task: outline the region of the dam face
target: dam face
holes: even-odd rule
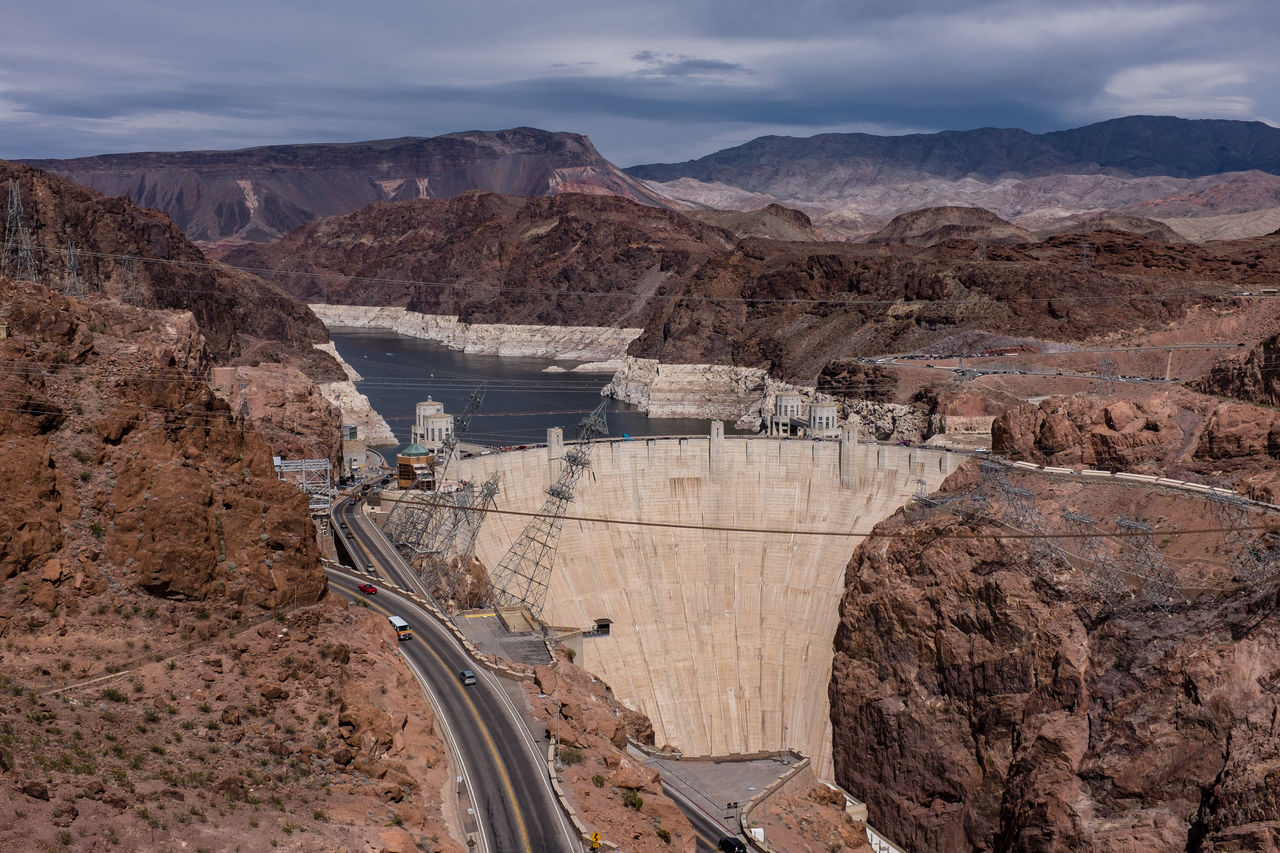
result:
[[[579,482],[569,515],[716,527],[822,531],[840,535],[809,535],[652,527],[565,520],[542,617],[549,625],[588,628],[600,617],[613,620],[609,636],[584,637],[580,664],[610,684],[620,700],[651,717],[658,745],[671,744],[689,755],[745,753],[792,748],[810,756],[820,778],[832,778],[828,685],[845,568],[862,535],[909,500],[922,478],[930,492],[967,457],[938,450],[860,444],[850,429],[840,441],[743,437],[665,438],[592,442],[591,466]],[[563,445],[552,437],[551,446],[455,461],[450,474],[478,482],[500,471],[499,510],[538,511],[560,470]],[[485,518],[477,543],[477,554],[490,568],[498,563],[529,519],[494,513]]]

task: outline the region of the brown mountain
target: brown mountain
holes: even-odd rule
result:
[[[167,212],[192,240],[204,242],[261,242],[273,240],[316,218],[346,213],[376,201],[450,197],[476,189],[523,196],[542,196],[568,192],[619,195],[663,207],[666,202],[604,159],[584,135],[517,128],[493,132],[473,131],[428,138],[405,138],[341,144],[280,145],[237,150],[104,155],[77,159],[26,161],[109,195],[128,196],[140,204]]]
[[[1086,216],[1067,220],[1058,225],[1040,232],[1038,236],[1043,237],[1066,233],[1088,233],[1096,231],[1118,231],[1135,233],[1152,239],[1170,243],[1184,242],[1184,238],[1175,230],[1165,223],[1154,219],[1116,214],[1109,214],[1097,216]]]
[[[469,322],[500,322],[557,325],[642,326],[648,302],[676,283],[689,279],[708,256],[731,250],[735,240],[729,232],[693,220],[674,211],[637,204],[617,197],[581,195],[523,198],[473,192],[455,198],[374,204],[350,214],[316,221],[273,244],[242,247],[226,257],[228,263],[262,270],[283,288],[309,301],[401,306],[424,313],[456,315]]]
[[[0,682],[9,698],[0,709],[0,850],[72,850],[259,849],[266,831],[247,807],[260,774],[271,773],[272,800],[312,849],[414,849],[416,837],[439,837],[435,850],[461,853],[464,847],[450,838],[435,793],[449,782],[445,753],[430,708],[395,650],[387,619],[330,595],[305,494],[274,475],[272,446],[209,390],[206,371],[211,358],[200,331],[187,312],[128,306],[109,299],[77,300],[25,281],[0,278],[0,315],[8,334],[0,340],[0,395],[1,477],[6,493],[0,514]]]
[[[823,234],[803,212],[775,204],[769,204],[762,208],[744,211],[699,209],[687,211],[689,217],[730,231],[738,238],[756,237],[787,241],[823,241]]]
[[[65,247],[72,241],[78,248],[80,274],[88,294],[101,294],[149,308],[177,308],[191,311],[216,360],[225,363],[291,362],[304,368],[318,382],[345,378],[331,357],[313,350],[313,344],[328,341],[327,332],[304,304],[256,276],[209,261],[165,214],[139,207],[126,199],[109,197],[34,167],[0,161],[0,190],[7,197],[8,181],[15,180],[20,190],[39,280],[57,289],[63,286],[66,275]],[[131,275],[127,258],[133,258]]]
[[[1168,244],[1125,232],[1092,233],[1090,264],[1080,264],[1080,235],[1063,235],[1038,243],[987,246],[984,260],[975,251],[977,241],[954,238],[929,247],[743,238],[675,211],[643,206],[620,198],[574,195],[527,199],[475,193],[446,200],[379,203],[349,215],[314,222],[276,244],[244,247],[227,260],[267,272],[281,287],[310,301],[402,306],[425,313],[458,315],[464,321],[644,327],[630,353],[669,362],[731,364],[767,368],[780,378],[812,381],[830,360],[936,347],[939,352],[972,352],[965,336],[975,331],[1018,338],[1034,351],[1036,341],[1081,341],[1107,333],[1163,328],[1183,321],[1196,306],[1232,306],[1231,288],[1253,288],[1273,276],[1263,238],[1238,244]]]
[[[931,246],[950,239],[982,240],[993,243],[1018,243],[1035,242],[1035,236],[1028,230],[1009,223],[990,211],[979,208],[947,206],[922,209],[901,214],[883,228],[867,238],[868,243],[899,243],[917,246]]]

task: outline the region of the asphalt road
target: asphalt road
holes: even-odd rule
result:
[[[374,568],[370,581],[379,587],[378,601],[369,600],[370,605],[390,616],[385,604],[393,599],[401,609],[395,613],[408,621],[415,629],[415,639],[401,645],[406,657],[417,664],[419,647],[429,645],[438,652],[442,643],[457,654],[421,661],[424,674],[435,670],[437,675],[426,683],[443,707],[445,699],[438,690],[448,693],[463,693],[457,672],[471,668],[479,682],[464,693],[489,705],[488,730],[502,735],[493,743],[481,741],[467,744],[457,735],[458,729],[476,727],[469,717],[470,707],[440,708],[466,761],[468,753],[481,748],[518,758],[508,769],[508,778],[514,783],[516,776],[545,780],[545,768],[540,754],[528,762],[530,747],[545,751],[545,745],[532,742],[510,706],[501,709],[505,697],[493,676],[470,660],[456,643],[456,639],[430,616],[413,605],[379,586],[383,579],[424,596],[428,594],[414,573],[384,535],[365,519],[348,498],[336,503],[333,514],[339,536],[360,572],[371,564]],[[716,852],[718,839],[735,833],[665,785],[664,789],[690,821],[697,836],[696,850]],[[566,825],[543,780],[540,797],[527,790],[515,800],[536,809],[549,809],[540,823]],[[571,830],[565,827],[559,837],[530,848],[535,851],[582,850]],[[360,597],[354,581],[339,573],[330,573],[331,584],[348,597]],[[508,841],[491,848],[497,851],[525,850],[523,836],[509,835]],[[505,792],[496,783],[487,796],[499,799]],[[483,773],[492,780],[493,767]],[[434,633],[418,635],[422,627]],[[519,790],[510,792],[514,796],[521,794]],[[477,815],[486,813],[477,807]]]
[[[380,589],[375,596],[365,596],[356,589],[361,580],[338,572],[329,572],[331,587],[348,598],[364,600],[375,612],[403,617],[414,629],[414,639],[401,643],[401,651],[431,695],[460,755],[465,789],[471,792],[472,806],[487,849],[496,853],[578,851],[583,848],[554,799],[546,777],[545,744],[536,743],[515,715],[515,710],[494,677],[468,657],[452,634],[416,605],[382,586],[378,577],[369,579]],[[380,534],[365,531],[345,503],[335,510],[335,519],[347,521],[348,529],[338,528],[349,550],[367,557],[362,566],[372,562],[378,572],[394,571],[394,563],[383,551],[390,546]],[[465,688],[460,682],[459,671],[470,668],[477,676],[477,684]]]
[[[707,851],[714,853],[718,850],[718,840],[723,837],[737,834],[725,827],[718,821],[700,810],[682,796],[679,791],[663,783],[663,790],[676,804],[689,820],[696,834],[696,850],[700,853]]]

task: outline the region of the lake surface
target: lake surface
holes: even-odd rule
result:
[[[679,418],[651,419],[631,405],[599,395],[612,376],[608,373],[544,372],[548,366],[573,367],[572,362],[461,353],[429,341],[380,330],[332,329],[329,334],[339,353],[364,379],[356,385],[388,423],[402,447],[407,444],[416,404],[429,398],[443,402],[446,412],[457,415],[463,411],[473,390],[482,382],[488,382],[481,413],[473,417],[466,441],[494,446],[544,443],[548,427],[563,427],[566,440],[576,438],[578,423],[604,399],[610,436],[705,435],[709,432],[710,420]],[[739,432],[726,423],[726,433]]]

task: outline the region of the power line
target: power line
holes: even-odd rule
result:
[[[994,532],[990,533],[945,531],[872,531],[863,533],[851,531],[747,527],[595,517],[564,514],[559,517],[564,521],[609,525],[787,536],[810,536],[891,539],[917,539],[984,540],[996,539],[1027,540],[1045,538],[1067,540],[1091,538],[1096,535],[1091,533],[1033,532]],[[1213,527],[1180,530],[1175,528],[1153,528],[1149,535],[1178,536],[1223,533],[1232,530],[1248,530],[1271,531],[1278,525],[1250,525],[1231,528]],[[551,518],[546,513],[508,509],[488,508],[474,510],[497,514],[529,518]],[[1108,535],[1122,539],[1129,536],[1146,536],[1145,532],[1119,531]],[[408,501],[446,507],[450,504],[414,498],[403,498]]]

